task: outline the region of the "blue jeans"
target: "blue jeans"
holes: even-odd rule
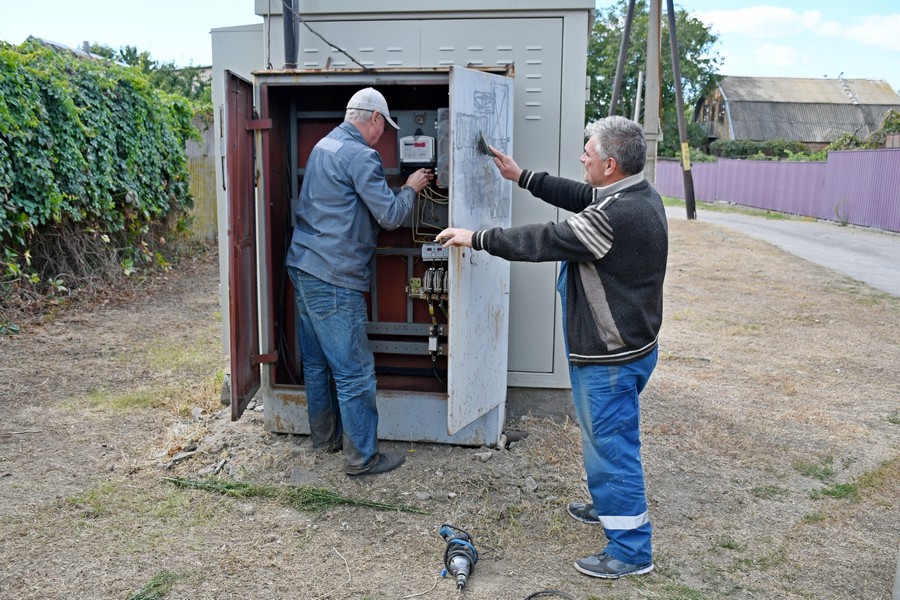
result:
[[[373,355],[369,348],[366,331],[367,313],[363,293],[327,283],[305,272],[292,267],[287,267],[295,291],[300,347],[312,441],[315,449],[335,449],[342,444],[346,471],[350,473],[361,472],[372,463],[378,453],[376,391],[376,382]]]
[[[652,353],[641,359],[624,365],[569,365],[574,406],[582,435],[583,456],[589,491],[608,540],[605,552],[617,559],[627,563],[642,565],[652,562],[651,529],[646,501],[645,484],[640,449],[639,395],[646,385],[657,362],[658,350],[654,349]],[[557,286],[563,305],[563,327],[565,331],[566,282],[567,270],[564,262]],[[565,347],[568,354],[568,339]]]

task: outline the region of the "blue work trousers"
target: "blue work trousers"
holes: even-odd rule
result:
[[[300,347],[312,441],[315,449],[335,449],[342,444],[346,471],[350,473],[363,471],[375,459],[379,449],[377,435],[378,422],[374,357],[369,347],[366,331],[367,311],[364,297],[361,292],[333,285],[296,268],[287,267],[295,291]]]
[[[605,551],[614,558],[630,564],[644,565],[652,561],[651,528],[646,501],[645,484],[641,456],[639,397],[657,363],[658,349],[654,348],[653,352],[642,359],[623,365],[570,365],[569,369],[575,410],[582,434],[583,458],[590,494],[608,541]],[[566,327],[566,293],[567,263],[562,263],[557,289],[562,301],[564,332]],[[568,339],[565,347],[568,354]]]
[[[640,451],[641,446],[639,424],[639,395],[645,386],[657,362],[657,349],[649,355],[629,364],[615,366],[597,365],[569,366],[575,410],[581,428],[584,463],[589,491],[608,540],[605,552],[626,563],[643,565],[651,562],[651,527],[647,508],[644,477]]]

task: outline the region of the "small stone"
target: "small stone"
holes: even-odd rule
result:
[[[488,451],[489,452],[485,452],[475,453],[474,456],[476,457],[482,462],[486,462],[490,460],[493,454],[492,452]]]
[[[431,499],[431,494],[427,492],[417,492],[415,495],[416,499],[420,501],[426,501]]]
[[[186,452],[180,452],[174,455],[171,460],[172,464],[184,461],[190,458],[197,453],[194,451],[188,451]]]

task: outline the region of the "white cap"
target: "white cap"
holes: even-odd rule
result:
[[[360,90],[355,93],[348,102],[347,109],[360,109],[380,113],[393,128],[399,130],[399,126],[391,119],[389,110],[384,96],[373,88],[369,87]]]

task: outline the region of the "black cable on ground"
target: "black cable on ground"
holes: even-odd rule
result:
[[[561,591],[555,590],[543,590],[534,593],[526,597],[524,600],[531,600],[542,597],[547,596],[555,596],[567,599],[568,600],[576,600],[574,597]]]

